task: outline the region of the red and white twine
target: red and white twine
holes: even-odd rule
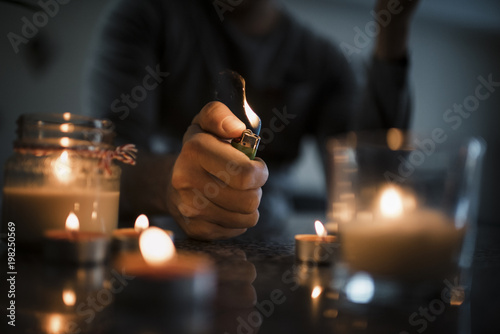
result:
[[[111,174],[111,165],[113,160],[117,160],[126,164],[135,165],[136,163],[136,159],[137,149],[134,144],[126,144],[117,147],[113,150],[97,149],[92,150],[79,148],[50,148],[28,147],[15,147],[14,151],[25,154],[32,154],[36,156],[43,156],[51,154],[56,151],[69,150],[76,152],[79,156],[100,159],[99,163],[99,167],[104,169],[107,173]]]

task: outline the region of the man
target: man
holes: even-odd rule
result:
[[[269,0],[236,1],[180,0],[151,0],[143,1],[123,0],[115,4],[106,15],[90,70],[90,111],[105,114],[115,122],[121,140],[137,144],[140,149],[137,166],[132,168],[124,167],[121,196],[121,210],[130,213],[169,214],[189,236],[199,239],[221,239],[237,236],[259,223],[253,230],[282,228],[289,210],[289,202],[286,195],[286,171],[297,155],[301,138],[308,134],[315,135],[322,148],[327,137],[356,128],[370,128],[407,127],[409,116],[406,86],[407,40],[410,17],[418,1],[379,0],[376,6],[376,12],[390,8],[396,13],[378,35],[363,97],[359,99],[351,70],[342,52],[295,21],[277,1]],[[215,101],[213,85],[220,72],[228,69],[238,72],[245,78],[248,102],[262,120],[262,143],[256,159],[252,160],[232,147],[228,141],[240,136],[246,126],[223,104]]]

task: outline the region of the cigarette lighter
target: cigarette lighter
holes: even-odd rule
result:
[[[220,73],[219,80],[216,91],[216,99],[222,102],[241,120],[245,123],[247,129],[243,131],[241,137],[232,139],[231,145],[248,156],[252,161],[255,157],[260,141],[259,135],[261,127],[261,121],[257,114],[253,111],[246,100],[245,85],[245,80],[237,73],[233,71],[225,71]]]

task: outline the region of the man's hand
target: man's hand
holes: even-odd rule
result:
[[[401,0],[397,1],[393,0],[378,0],[375,7],[375,12],[379,14],[382,12],[390,15],[390,20],[387,25],[381,27],[375,48],[375,56],[381,60],[397,60],[404,59],[407,54],[408,34],[412,16],[420,0]]]
[[[244,153],[240,152],[230,145],[229,140],[240,136],[245,129],[245,125],[223,104],[219,102],[211,102],[206,105],[194,119],[184,136],[182,149],[173,167],[171,179],[167,192],[167,203],[170,213],[176,220],[183,230],[191,237],[204,240],[230,238],[241,234],[257,223],[259,216],[258,208],[262,192],[261,188],[268,179],[268,171],[266,165],[261,159],[250,160]]]

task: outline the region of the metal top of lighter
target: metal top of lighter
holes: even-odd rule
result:
[[[240,138],[236,138],[231,141],[231,145],[247,155],[250,159],[254,160],[260,141],[259,133],[261,128],[261,121],[257,114],[253,111],[246,100],[245,85],[245,80],[237,73],[233,71],[225,71],[220,73],[219,80],[217,84],[216,99],[224,103],[238,118],[244,122],[247,128],[242,134]]]

